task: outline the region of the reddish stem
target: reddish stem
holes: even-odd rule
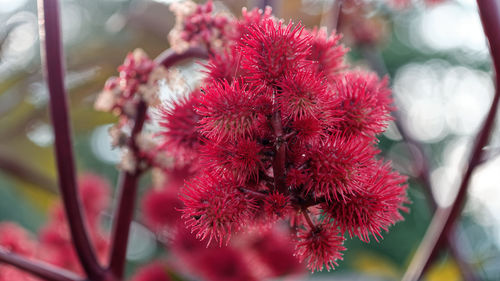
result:
[[[271,120],[271,124],[273,128],[276,137],[274,147],[275,149],[275,153],[273,161],[273,175],[275,187],[281,193],[285,194],[287,190],[286,181],[286,169],[285,165],[286,161],[286,149],[284,135],[281,120],[281,115],[279,110],[276,110],[273,115]]]
[[[311,229],[311,230],[315,230],[316,228],[316,224],[315,226],[311,219],[307,211],[307,208],[303,208],[305,209],[302,209],[303,217],[304,215],[305,220]]]
[[[173,65],[178,63],[183,60],[195,58],[202,59],[208,59],[209,55],[206,48],[194,47],[190,47],[185,51],[181,53],[177,53],[172,49],[168,49],[163,52],[155,58],[155,63],[162,65],[167,68]]]
[[[64,77],[63,54],[60,32],[59,11],[58,0],[39,0],[38,4],[42,61],[45,68],[45,77],[48,85],[50,97],[50,112],[54,130],[55,140],[55,151],[58,173],[58,181],[73,243],[83,269],[90,279],[97,279],[101,275],[103,271],[96,258],[93,247],[89,238],[82,214],[81,203],[78,196],[78,190],[76,180],[75,166],[72,147],[71,133],[68,114],[68,103],[66,99],[67,95],[64,85]]]
[[[83,281],[83,278],[73,273],[60,268],[57,268],[44,262],[31,260],[0,248],[0,262],[6,263],[16,267],[42,279],[54,281]]]
[[[131,134],[129,147],[134,152],[136,169],[132,172],[128,171],[121,173],[119,183],[119,202],[116,213],[113,232],[111,241],[112,242],[109,261],[109,268],[114,277],[121,280],[123,276],[130,226],[133,217],[135,200],[137,189],[137,185],[141,172],[138,166],[140,165],[139,150],[136,144],[135,139],[142,129],[146,118],[147,106],[145,102],[141,101],[138,105],[133,129]]]
[[[445,208],[438,208],[435,214],[423,241],[417,251],[403,279],[406,281],[415,281],[420,278],[432,257],[439,248],[439,243],[452,229],[455,221],[460,215],[466,196],[470,180],[475,167],[480,164],[483,157],[484,147],[487,143],[489,139],[495,119],[500,95],[499,82],[500,64],[500,6],[498,2],[494,0],[477,0],[479,12],[485,34],[488,39],[496,76],[496,91],[489,111],[485,121],[477,136],[472,152],[471,156],[461,182],[458,193],[452,205]]]
[[[342,23],[343,13],[343,7],[342,9],[343,4],[343,0],[335,0],[336,4],[335,2],[334,14],[335,13],[334,17],[334,21],[332,25],[335,29],[335,32],[339,34]]]

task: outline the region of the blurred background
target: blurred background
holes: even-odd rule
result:
[[[340,30],[345,34],[343,43],[350,48],[349,61],[352,65],[373,68],[382,74],[388,73],[397,105],[401,112],[401,119],[412,137],[421,142],[430,159],[431,179],[438,204],[445,205],[452,202],[471,144],[492,100],[494,88],[489,56],[475,1],[467,0],[406,3],[396,0],[392,3],[371,1],[368,9],[361,11],[354,5],[344,7]],[[48,209],[57,199],[52,130],[48,117],[47,105],[48,95],[43,80],[40,64],[36,0],[0,0],[0,221],[15,221],[35,233],[45,221]],[[72,123],[75,137],[75,149],[79,171],[93,171],[116,183],[119,152],[111,148],[108,127],[117,120],[111,114],[94,111],[93,103],[107,78],[114,74],[128,52],[138,47],[142,48],[153,58],[168,47],[167,35],[175,20],[167,5],[173,0],[63,0],[61,5],[62,27],[67,67],[66,85],[70,94]],[[392,160],[397,169],[410,177],[411,212],[405,215],[406,220],[394,226],[382,241],[365,244],[356,239],[348,239],[343,262],[335,272],[314,274],[310,280],[395,280],[400,277],[421,240],[432,215],[425,191],[415,178],[419,163],[413,160],[395,125],[391,124],[380,140],[384,156]],[[466,262],[485,280],[500,280],[500,203],[500,156],[500,132],[498,125],[488,148],[490,159],[476,170],[462,217],[456,228],[458,244]],[[269,0],[277,17],[299,21],[307,26],[324,25],[333,28],[338,7],[334,0]],[[134,225],[128,257],[130,270],[157,255],[160,247],[146,228]],[[426,280],[461,280],[458,266],[444,251],[427,273]],[[227,0],[215,1],[216,7],[240,16],[242,7],[257,7],[262,1]]]

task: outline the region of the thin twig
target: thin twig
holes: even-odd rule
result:
[[[31,274],[45,280],[56,281],[83,281],[83,278],[73,273],[63,269],[55,267],[44,262],[40,261],[30,260],[26,258],[0,248],[0,263],[5,263],[14,266]]]
[[[90,279],[97,279],[101,276],[103,271],[96,258],[93,247],[89,238],[82,214],[81,203],[78,194],[72,144],[70,124],[69,120],[67,96],[64,85],[64,72],[63,51],[61,41],[59,13],[59,6],[57,0],[38,0],[38,5],[41,48],[42,50],[42,64],[45,68],[45,77],[48,85],[50,97],[50,112],[54,130],[55,142],[54,147],[58,172],[58,181],[73,243],[78,256],[84,270]]]
[[[496,76],[496,88],[494,97],[485,121],[475,140],[476,140],[466,169],[461,182],[458,193],[452,205],[445,208],[438,208],[434,216],[430,226],[407,271],[403,278],[404,281],[415,281],[420,278],[424,270],[430,261],[430,257],[434,255],[439,248],[439,243],[453,228],[454,223],[460,214],[466,197],[468,186],[474,170],[483,158],[484,148],[490,137],[495,119],[500,96],[499,82],[500,64],[500,4],[495,0],[478,0],[479,13],[485,34],[488,39],[492,58]]]

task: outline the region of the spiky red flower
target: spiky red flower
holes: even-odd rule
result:
[[[312,271],[321,271],[325,265],[328,271],[338,266],[337,260],[342,260],[342,251],[347,250],[343,245],[344,237],[339,232],[337,228],[327,223],[324,223],[313,228],[307,227],[300,229],[297,234],[297,242],[295,250],[295,255],[299,258],[300,262],[306,262],[308,268]]]
[[[335,86],[341,103],[339,108],[344,111],[342,120],[340,124],[340,130],[344,131],[350,134],[363,136],[372,137],[384,131],[387,126],[387,122],[393,118],[390,115],[391,106],[390,91],[386,88],[387,84],[387,80],[379,81],[377,77],[372,75],[368,75],[362,72],[350,72],[345,74],[342,78],[336,80]]]
[[[302,119],[293,121],[290,126],[296,133],[295,137],[297,140],[299,145],[311,145],[316,146],[321,139],[324,134],[325,124],[324,120],[319,120],[315,118],[304,118]]]
[[[240,184],[243,184],[249,180],[258,181],[259,171],[262,166],[261,156],[262,146],[254,140],[244,139],[232,142],[227,141],[215,142],[209,142],[202,148],[202,155],[205,166],[219,175],[229,174],[233,178]]]
[[[263,21],[268,20],[274,20],[272,14],[272,8],[268,6],[264,10],[255,8],[249,11],[246,7],[242,8],[242,16],[240,20],[235,24],[237,24],[235,32],[232,34],[231,39],[237,44],[241,40],[246,37],[246,35],[250,32],[249,28],[254,25],[260,25]]]
[[[279,84],[280,90],[277,98],[280,106],[281,112],[283,117],[288,118],[294,121],[305,119],[319,119],[321,118],[327,104],[327,97],[326,92],[327,88],[326,81],[321,77],[312,72],[308,71],[294,70],[294,72],[288,73]]]
[[[259,113],[258,109],[260,105],[256,104],[258,92],[241,85],[240,80],[230,84],[225,80],[221,83],[214,83],[210,84],[204,89],[204,93],[200,98],[200,102],[197,107],[198,113],[202,116],[199,123],[202,135],[214,141],[227,140],[233,141],[239,139],[249,138],[256,135],[259,124]]]
[[[239,66],[241,58],[240,54],[236,52],[234,48],[231,48],[231,50],[220,53],[217,53],[210,57],[209,61],[205,65],[206,70],[205,71],[209,76],[208,80],[211,82],[218,82],[227,81],[231,84],[236,80],[241,79],[243,72]]]
[[[362,169],[370,164],[374,156],[377,152],[373,147],[363,139],[339,135],[331,135],[324,140],[319,146],[308,151],[307,155],[309,159],[308,165],[308,169],[311,179],[307,187],[308,192],[314,192],[317,197],[324,196],[327,201],[341,201],[358,190],[363,182],[365,176],[362,172]]]
[[[248,74],[248,79],[261,83],[273,84],[280,80],[286,73],[302,66],[305,64],[304,58],[308,55],[310,48],[309,41],[310,37],[302,33],[303,27],[300,23],[295,26],[291,22],[287,25],[283,25],[282,21],[277,23],[270,19],[266,19],[260,24],[253,25],[248,28],[248,32],[239,43],[239,51],[242,55],[241,66]]]
[[[315,28],[310,33],[312,37],[311,42],[311,50],[307,58],[307,59],[312,61],[311,68],[317,73],[331,80],[336,77],[343,68],[345,68],[344,61],[344,57],[348,50],[340,44],[341,35],[333,33],[329,36],[327,34],[326,29],[322,28],[319,29]]]
[[[168,274],[167,269],[165,265],[159,262],[153,262],[139,269],[132,278],[131,281],[170,281],[172,280]]]
[[[289,215],[289,214],[293,209],[290,201],[290,197],[282,194],[278,192],[273,192],[266,197],[264,201],[264,212],[266,217],[269,221],[273,222],[278,219],[283,218]]]
[[[161,146],[166,149],[182,161],[191,160],[197,153],[201,142],[198,128],[198,124],[200,117],[194,108],[198,103],[200,92],[198,91],[193,91],[186,97],[172,102],[171,105],[162,107],[160,111],[161,117],[159,124],[164,130],[160,133],[164,138],[164,144]]]
[[[407,208],[402,204],[407,203],[405,181],[407,179],[391,169],[390,163],[384,163],[380,161],[365,169],[367,174],[367,180],[356,193],[351,195],[344,201],[336,201],[323,204],[323,208],[328,219],[331,219],[333,223],[341,229],[342,233],[347,231],[351,237],[356,236],[365,242],[371,241],[369,237],[371,233],[377,242],[382,237],[381,230],[387,231],[389,226],[403,219],[399,211],[407,211]]]
[[[234,181],[228,178],[222,178],[206,172],[186,183],[181,195],[185,206],[183,210],[183,217],[191,230],[197,233],[197,237],[203,240],[208,238],[208,245],[213,240],[218,241],[221,246],[223,242],[227,242],[233,232],[238,231],[251,215],[255,207],[254,201],[245,194],[238,190],[238,184]]]

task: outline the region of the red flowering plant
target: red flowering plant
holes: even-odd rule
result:
[[[368,243],[371,234],[378,240],[382,231],[403,218],[399,212],[408,210],[403,204],[407,203],[405,178],[390,168],[390,164],[378,158],[377,135],[384,131],[390,118],[392,101],[386,80],[381,80],[373,73],[357,70],[348,70],[344,57],[347,51],[339,42],[340,36],[335,34],[328,36],[324,30],[308,30],[300,24],[282,22],[271,15],[270,10],[243,11],[243,17],[230,25],[239,27],[232,31],[221,29],[219,25],[208,23],[220,21],[220,16],[207,17],[206,12],[212,10],[210,2],[186,16],[175,32],[182,34],[180,42],[172,41],[173,46],[196,44],[200,41],[209,48],[210,57],[206,65],[206,76],[199,89],[192,92],[182,100],[163,110],[165,148],[175,147],[176,153],[191,154],[190,159],[196,159],[197,175],[186,183],[180,194],[184,204],[183,218],[198,238],[210,243],[227,244],[231,235],[253,228],[266,228],[282,219],[288,220],[295,236],[295,255],[312,270],[331,269],[342,256],[344,231]],[[195,29],[198,34],[188,34]]]
[[[141,201],[141,222],[153,232],[169,254],[139,269],[131,281],[174,280],[193,277],[205,280],[258,280],[302,274],[307,267],[312,272],[336,268],[346,249],[343,245],[347,237],[365,242],[379,241],[392,225],[403,220],[402,212],[408,212],[406,177],[398,173],[379,155],[378,136],[385,131],[394,109],[388,80],[368,70],[351,67],[345,58],[348,51],[340,42],[341,35],[319,28],[309,29],[299,23],[281,21],[273,16],[271,8],[243,10],[241,19],[215,12],[212,1],[199,5],[189,1],[173,4],[171,8],[178,18],[169,36],[171,48],[152,60],[140,49],[131,52],[118,69],[118,76],[109,78],[95,103],[95,109],[114,113],[119,120],[110,130],[112,145],[122,150],[116,209],[111,216],[112,226],[110,231],[102,227],[103,212],[110,206],[109,184],[97,175],[86,174],[76,179],[63,74],[58,5],[56,0],[41,0],[41,30],[54,133],[61,202],[53,208],[48,222],[35,239],[25,230],[11,223],[0,223],[0,263],[0,280],[109,281],[124,280],[125,258],[139,179],[150,170],[153,181]],[[432,230],[405,276],[406,280],[417,280],[456,218],[472,171],[481,159],[481,150],[488,138],[499,97],[498,91],[455,202],[450,208],[438,208]],[[190,84],[173,65],[188,59],[200,59],[201,77]],[[160,92],[175,88],[179,96],[165,100]],[[376,38],[361,39],[359,44],[375,44]],[[410,144],[412,139],[400,130]]]

